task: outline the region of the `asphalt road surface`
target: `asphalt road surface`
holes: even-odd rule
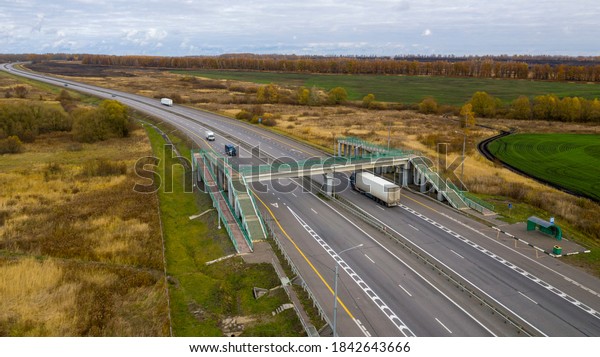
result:
[[[384,236],[351,215],[309,193],[302,191],[291,179],[278,182],[265,182],[257,194],[264,206],[264,215],[279,227],[286,249],[300,270],[303,277],[326,311],[333,311],[334,265],[339,264],[338,296],[338,333],[344,336],[470,336],[513,335],[514,330],[474,306],[468,294],[461,293]],[[537,335],[558,336],[600,336],[600,280],[546,256],[540,259],[499,242],[489,227],[417,194],[404,190],[401,207],[384,207],[353,191],[336,192],[366,211],[397,235],[419,247],[433,260],[474,286],[478,293],[518,318],[529,331]],[[162,106],[158,100],[37,74],[17,71],[3,64],[3,70],[106,98],[118,100],[131,107],[168,122],[190,137],[201,147],[211,146],[221,154],[226,143],[260,145],[260,151],[272,157],[285,157],[287,161],[325,156],[317,150],[290,139],[232,119],[179,105],[171,107]],[[247,164],[258,164],[259,158],[252,158],[248,150],[241,148],[239,162]],[[204,132],[209,128],[216,133],[216,141],[208,143],[204,139]],[[286,193],[272,189],[274,185],[290,186]],[[361,244],[360,247],[338,255],[341,251]]]

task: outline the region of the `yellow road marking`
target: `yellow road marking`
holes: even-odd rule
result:
[[[299,253],[312,269],[331,293],[333,296],[335,293],[331,287],[326,281],[321,274],[308,258],[289,235],[274,215],[272,211],[258,195],[254,194],[254,198],[255,196],[267,210],[276,223],[279,228],[296,249]],[[355,320],[355,318],[340,298],[338,295],[337,300],[338,302],[351,319]],[[198,135],[190,129],[184,127],[183,129],[202,140],[209,148],[210,146],[202,137]]]
[[[316,268],[297,245],[294,241],[288,234],[275,217],[272,211],[258,195],[254,195],[268,211],[280,229],[287,238],[293,245],[300,254],[313,270],[317,275],[332,294],[334,296],[334,291],[325,280],[318,270]],[[340,305],[344,309],[351,319],[355,319],[353,315],[342,301],[338,295],[337,300]]]

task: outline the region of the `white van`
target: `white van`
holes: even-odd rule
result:
[[[206,139],[209,141],[213,141],[215,140],[215,136],[213,132],[211,131],[206,131],[205,134]]]

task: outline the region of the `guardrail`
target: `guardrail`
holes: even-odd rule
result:
[[[511,324],[515,329],[518,334],[523,334],[531,336],[537,335],[526,328],[526,324],[522,323],[519,318],[503,307],[498,307],[478,292],[476,287],[457,276],[453,272],[449,271],[438,262],[433,260],[420,248],[400,236],[398,236],[387,226],[367,212],[339,195],[335,195],[336,202],[349,212],[373,227],[395,242],[436,271],[450,283],[477,300],[479,304],[489,310],[492,314],[496,314],[501,317],[507,323]],[[310,187],[317,187],[318,185],[310,185]],[[310,178],[305,178],[307,179],[315,182]]]
[[[324,309],[320,304],[313,293],[308,286],[305,281],[302,275],[289,256],[280,240],[278,235],[272,225],[271,221],[267,219],[266,224],[269,234],[275,243],[280,252],[288,264],[293,273],[299,278],[301,282],[301,286],[308,295],[314,306],[317,310],[320,318],[324,320],[329,326],[333,326],[327,315]],[[307,335],[311,332],[307,331]]]
[[[465,192],[461,192],[463,199],[472,201],[473,202],[491,211],[495,211],[495,207],[494,205],[480,199],[480,198],[469,195],[468,196]]]

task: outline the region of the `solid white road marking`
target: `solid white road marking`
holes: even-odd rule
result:
[[[440,211],[435,211],[440,215],[470,230],[507,249],[514,253],[519,255],[533,263],[538,265],[562,277],[566,280],[586,291],[592,294],[600,297],[600,292],[597,292],[589,288],[561,273],[518,251],[498,241],[492,237],[487,236],[486,234],[471,226]],[[491,227],[495,230],[500,231],[500,229],[496,227]],[[599,317],[600,313],[596,312]]]
[[[400,207],[418,217],[443,230],[465,243],[473,247],[511,269],[521,275],[536,283],[546,289],[561,297],[565,300],[598,319],[600,319],[600,312],[597,311],[589,307],[539,278],[510,262],[463,236],[445,227],[407,206],[400,204]],[[472,229],[477,232],[479,231]]]
[[[450,251],[452,252],[461,258],[464,259],[464,257],[458,253],[451,249]]]
[[[375,304],[396,327],[407,337],[414,337],[416,336],[410,329],[368,285],[326,242],[309,226],[303,221],[301,217],[297,214],[288,206],[288,209],[300,224],[315,240],[336,262],[351,278]]]
[[[367,259],[368,259],[373,263],[375,263],[373,259],[372,259],[366,254],[364,254]]]
[[[409,265],[366,232],[347,217],[326,202],[322,200],[321,201],[324,205],[328,207],[368,237],[376,244],[414,273],[416,275],[428,284],[441,295],[444,297],[483,328],[491,335],[494,337],[498,336],[488,328],[443,292]],[[406,240],[417,246],[416,244],[398,232],[386,225],[388,229],[394,232]],[[383,223],[375,217],[364,211],[362,212],[383,225]],[[425,251],[424,252],[441,264],[445,266],[445,265]],[[320,198],[318,196],[311,192],[309,193],[316,198]],[[447,267],[451,271],[456,274],[455,272]],[[301,185],[296,182],[299,186]]]
[[[488,328],[443,292],[437,287],[415,270],[408,264],[388,249],[357,225],[351,220],[326,202],[321,200],[322,203],[348,222],[368,237],[375,243],[420,278],[459,309],[482,327],[491,335],[494,337],[498,336]],[[365,211],[362,211],[369,217],[387,227],[391,231],[418,247],[416,244],[409,239],[392,228],[386,225],[378,219]],[[459,275],[427,252],[422,250],[433,259],[444,266],[455,274]],[[319,199],[319,197],[313,193],[309,192],[315,198]],[[302,185],[295,181],[297,185],[301,186]],[[465,281],[470,282],[465,279]]]
[[[412,296],[403,286],[399,284],[398,286],[408,295],[410,296],[408,297],[412,297]]]
[[[538,305],[538,303],[523,293],[519,291],[516,291],[521,295],[535,304]]]
[[[437,318],[434,319],[443,327],[451,334],[452,334],[452,331],[447,327]]]

